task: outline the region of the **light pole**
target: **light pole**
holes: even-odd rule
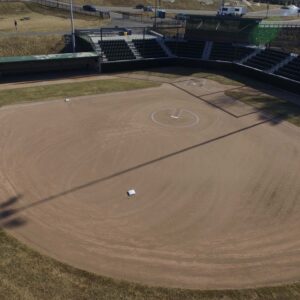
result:
[[[266,19],[269,17],[269,0],[267,2],[267,6]]]
[[[73,12],[73,0],[70,0],[70,7],[71,23],[71,28],[72,44],[72,52],[75,53],[75,34],[74,27]]]
[[[157,22],[157,0],[155,0],[155,9],[154,14],[155,12],[154,21],[154,28],[156,28]]]

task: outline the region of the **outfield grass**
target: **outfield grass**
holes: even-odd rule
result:
[[[47,299],[70,299],[75,300],[79,299],[136,300],[219,300],[295,300],[300,298],[300,284],[293,284],[280,287],[276,287],[242,290],[210,291],[205,291],[159,288],[155,287],[149,287],[137,284],[116,280],[86,272],[72,267],[40,254],[32,250],[4,232],[0,228],[0,299],[14,299],[31,300],[36,299],[40,300]]]
[[[159,86],[161,84],[148,81],[125,79],[108,79],[104,80],[98,80],[79,82],[73,83],[55,84],[22,88],[4,90],[0,90],[0,106],[25,102],[39,101],[44,100],[89,95],[132,90]]]
[[[229,90],[224,92],[226,95],[245,103],[274,116],[278,116],[279,118],[284,119],[300,127],[300,106],[288,101],[269,95],[261,93],[254,93],[241,90]]]

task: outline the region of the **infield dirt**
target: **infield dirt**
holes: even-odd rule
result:
[[[11,198],[13,203],[8,209],[2,205],[0,223],[15,236],[34,248],[59,260],[83,269],[104,275],[152,285],[204,289],[240,288],[273,285],[297,281],[300,277],[300,183],[300,132],[298,127],[271,118],[237,101],[207,96],[209,90],[218,93],[234,87],[205,80],[188,80],[143,90],[73,98],[68,104],[62,100],[0,108],[0,150],[1,202],[6,203]],[[128,199],[126,191],[133,187],[138,194]]]

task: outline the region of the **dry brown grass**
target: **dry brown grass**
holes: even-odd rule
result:
[[[0,32],[16,32],[14,24],[14,20],[17,20],[18,24],[18,32],[53,32],[57,31],[61,32],[70,30],[70,21],[69,12],[45,7],[31,3],[5,2],[0,2]],[[103,24],[104,21],[99,18],[92,16],[81,15],[75,14],[75,27],[80,28],[97,27]],[[29,17],[29,20],[20,20],[25,17]]]
[[[60,35],[49,35],[45,36],[39,36],[17,37],[12,38],[10,37],[0,38],[0,56],[23,56],[28,55],[49,54],[53,54],[61,52],[65,45],[63,37]]]
[[[82,271],[44,256],[30,249],[5,233],[0,228],[0,299],[24,299],[28,300],[43,299],[68,299],[79,300],[83,299],[136,300],[294,300],[299,299],[300,289],[300,284],[293,284],[280,287],[274,287],[244,290],[210,291],[189,290],[160,288],[153,288],[137,284],[116,280]]]

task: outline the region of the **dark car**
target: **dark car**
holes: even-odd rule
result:
[[[82,6],[83,10],[87,11],[96,12],[97,10],[95,6],[91,5],[84,5]]]
[[[143,10],[146,12],[153,12],[154,10],[152,6],[148,5],[146,6],[144,6]]]
[[[139,4],[134,7],[137,9],[143,9],[144,7],[144,5],[143,4]]]
[[[188,19],[188,16],[186,14],[180,13],[176,15],[175,16],[176,21],[177,20],[184,21]]]

